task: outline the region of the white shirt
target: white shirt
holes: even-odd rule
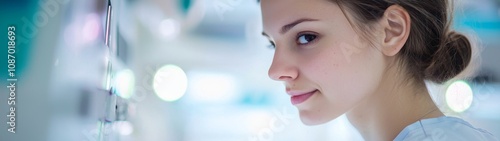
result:
[[[453,117],[442,116],[442,117],[433,118],[421,120],[414,123],[404,128],[398,135],[393,141],[499,141],[492,134],[482,129],[476,128],[467,122],[461,119]]]

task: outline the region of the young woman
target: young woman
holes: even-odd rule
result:
[[[438,108],[431,98],[425,85],[424,80],[442,83],[458,75],[470,64],[472,53],[471,44],[465,36],[450,29],[451,5],[447,0],[261,0],[264,30],[263,35],[267,37],[275,48],[275,55],[268,74],[272,79],[284,82],[286,86],[286,91],[291,97],[291,103],[298,108],[302,122],[308,125],[313,125],[325,123],[345,113],[350,121],[366,140],[386,141],[391,140],[497,140],[490,133],[474,127],[465,121],[458,118],[445,116]]]

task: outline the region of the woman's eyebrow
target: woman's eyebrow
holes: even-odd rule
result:
[[[288,24],[282,27],[280,31],[280,34],[284,34],[297,25],[304,22],[318,21],[317,19],[303,18],[296,20],[295,21]],[[267,33],[263,32],[262,33],[263,36],[269,37]]]

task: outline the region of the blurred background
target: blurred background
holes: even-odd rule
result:
[[[15,77],[9,76],[7,57],[0,57],[1,80],[2,84],[0,111],[0,141],[44,140],[55,141],[238,141],[294,141],[363,140],[344,116],[320,126],[306,126],[301,123],[296,110],[290,103],[281,83],[270,80],[267,76],[267,70],[272,60],[273,50],[268,48],[268,41],[260,35],[262,31],[260,7],[255,0],[111,0],[111,7],[107,0],[0,0],[0,34],[7,37],[8,27],[16,26]],[[481,48],[479,56],[481,62],[474,78],[465,80],[453,80],[443,85],[428,84],[435,101],[447,115],[460,117],[500,137],[500,48],[500,0],[456,0],[456,5],[454,28],[475,38]],[[9,107],[15,107],[15,135],[7,130],[12,127]],[[12,78],[16,78],[16,89],[14,97],[6,86],[10,85]],[[4,46],[0,55],[8,56],[8,49]],[[15,98],[15,105],[7,104]],[[8,39],[2,38],[1,43],[7,43]]]

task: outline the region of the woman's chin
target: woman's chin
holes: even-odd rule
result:
[[[314,121],[306,120],[305,120],[301,118],[302,123],[305,125],[309,126],[313,126],[322,124],[322,123]]]
[[[309,126],[313,126],[323,124],[328,122],[332,120],[333,119],[321,118],[320,116],[308,114],[300,112],[300,118],[303,124]]]

